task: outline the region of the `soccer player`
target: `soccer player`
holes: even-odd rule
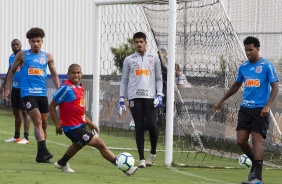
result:
[[[10,85],[16,71],[18,67],[22,65],[22,71],[21,76],[22,80],[21,85],[21,94],[23,98],[23,101],[32,120],[34,125],[34,132],[38,145],[38,149],[36,158],[36,162],[45,163],[50,163],[50,160],[53,156],[48,150],[46,146],[46,131],[48,123],[48,101],[46,91],[47,65],[48,65],[55,87],[59,89],[59,79],[55,68],[53,56],[49,53],[40,50],[43,43],[43,39],[45,35],[44,31],[40,28],[32,28],[25,34],[29,42],[31,49],[23,51],[18,52],[16,56],[14,64],[12,66],[7,78],[7,82],[5,94],[5,98],[7,99],[10,92]]]
[[[15,130],[14,137],[13,137],[9,139],[5,140],[5,142],[16,142],[20,144],[29,144],[29,137],[28,139],[29,134],[30,118],[22,102],[22,98],[20,93],[21,81],[21,67],[20,65],[17,69],[15,74],[13,80],[11,95],[11,102],[13,110],[13,113],[15,117]],[[9,68],[7,72],[7,76],[15,60],[16,54],[20,51],[22,46],[20,40],[16,39],[13,39],[11,43],[11,47],[13,52],[14,53],[10,55],[9,62]],[[20,131],[22,122],[22,118],[24,121],[24,137],[22,140],[20,137]],[[6,77],[3,82],[0,88],[0,98],[2,98],[2,91],[3,91],[7,81],[7,77]]]
[[[163,88],[163,84],[161,70],[161,66],[160,61],[158,56],[150,53],[146,49],[147,42],[146,39],[146,35],[142,32],[138,32],[133,35],[133,39],[136,52],[133,54],[126,57],[123,64],[121,83],[120,85],[119,114],[121,115],[123,109],[127,109],[124,103],[127,88],[127,95],[129,102],[130,109],[134,120],[135,124],[136,135],[135,135],[137,147],[140,159],[139,167],[144,168],[147,166],[151,166],[156,156],[156,150],[158,137],[157,118],[157,108],[162,108]],[[150,154],[146,162],[144,155],[144,132],[148,129],[150,138],[151,148]]]
[[[241,149],[252,161],[252,166],[248,177],[248,181],[242,182],[242,184],[259,184],[263,183],[262,177],[263,155],[263,150],[262,139],[266,137],[269,124],[269,115],[270,107],[278,92],[278,84],[279,80],[274,67],[271,62],[270,62],[264,58],[260,57],[259,53],[260,47],[260,43],[257,38],[250,36],[244,39],[244,44],[245,50],[248,60],[241,64],[239,68],[237,78],[236,80],[224,96],[215,106],[215,112],[220,112],[225,100],[236,93],[241,87],[243,83],[244,89],[243,100],[241,104],[238,116],[238,121],[236,129],[237,131],[237,143]],[[247,142],[251,133],[252,145]]]
[[[86,145],[94,147],[98,149],[103,157],[107,160],[115,165],[116,161],[116,157],[106,146],[102,140],[98,136],[95,131],[99,133],[98,127],[91,122],[89,118],[85,114],[85,110],[84,87],[80,81],[82,77],[82,73],[81,68],[78,64],[73,64],[69,66],[67,76],[68,74],[68,80],[58,89],[54,95],[49,107],[51,116],[53,121],[56,128],[56,134],[62,134],[62,132],[73,142],[68,148],[66,152],[60,160],[55,163],[55,167],[65,172],[74,172],[67,163],[74,155]],[[134,166],[125,172],[128,176],[133,174],[137,171],[138,167]],[[56,108],[59,104],[60,116],[60,122],[56,113]],[[86,124],[88,125],[93,134],[86,130]]]

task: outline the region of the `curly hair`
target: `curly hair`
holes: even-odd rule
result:
[[[44,38],[45,36],[44,30],[40,28],[34,27],[36,28],[31,28],[26,34],[27,39],[36,38],[34,37],[39,37]]]
[[[243,42],[245,46],[246,45],[254,44],[255,47],[260,47],[260,42],[258,38],[251,36],[247,37],[246,37]]]

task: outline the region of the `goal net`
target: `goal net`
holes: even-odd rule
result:
[[[227,100],[221,112],[217,114],[214,111],[214,104],[225,94],[236,78],[238,66],[245,60],[244,51],[228,16],[219,0],[178,0],[177,5],[176,62],[180,67],[181,72],[185,75],[188,82],[183,86],[168,86],[175,88],[175,106],[173,147],[174,147],[173,163],[181,165],[217,165],[210,162],[219,158],[231,160],[231,164],[237,163],[234,159],[239,157],[242,153],[236,143],[236,133],[235,128],[237,120],[237,114],[241,101],[243,89]],[[119,137],[115,145],[110,145],[112,149],[136,149],[134,138],[134,131],[130,130],[129,125],[132,119],[129,107],[122,116],[118,116],[117,109],[119,97],[119,84],[121,78],[120,61],[133,52],[132,37],[135,32],[141,31],[147,34],[147,50],[157,53],[159,51],[168,50],[169,10],[169,5],[167,0],[134,4],[125,4],[105,5],[101,6],[101,48],[100,55],[101,61],[100,100],[100,123],[101,129],[109,134]],[[272,120],[268,136],[264,143],[266,163],[278,167],[281,163],[280,136]],[[165,137],[165,109],[159,112],[159,127],[160,131],[158,149],[163,152]],[[162,62],[166,67],[167,59],[164,55]],[[146,142],[149,150],[149,137],[146,133]]]

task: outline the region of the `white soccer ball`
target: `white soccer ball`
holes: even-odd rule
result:
[[[244,168],[248,168],[252,166],[252,161],[244,154],[242,155],[238,158],[238,162],[240,166],[240,167]]]
[[[129,124],[129,130],[135,130],[135,124],[134,120],[131,120]]]
[[[132,167],[134,166],[135,160],[134,162],[134,158],[130,153],[124,152],[122,153],[121,153],[117,156],[116,160],[116,164],[119,169],[123,171],[127,171]]]

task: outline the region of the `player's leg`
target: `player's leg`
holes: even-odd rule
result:
[[[266,134],[269,126],[269,117],[267,116],[260,116],[262,108],[253,108],[251,112],[253,118],[251,130],[252,140],[253,147],[254,153],[255,173],[255,178],[260,181],[262,181],[262,176],[263,158],[263,147],[262,143],[263,141],[263,137],[264,139],[266,138]]]
[[[248,108],[240,107],[239,113],[238,116],[238,123],[236,128],[237,132],[237,143],[240,148],[241,148],[242,152],[248,156],[252,162],[252,166],[248,175],[248,180],[250,180],[254,178],[255,176],[254,169],[255,167],[253,150],[252,145],[248,142],[251,129],[251,123],[253,118],[252,117],[249,113],[249,109]]]
[[[30,118],[28,114],[22,99],[21,96],[20,91],[19,89],[18,96],[19,103],[21,110],[22,117],[24,124],[24,137],[21,139],[22,140],[17,143],[21,144],[28,144],[30,143],[29,138],[29,132],[30,122]]]
[[[134,99],[130,100],[129,104],[132,116],[134,120],[135,124],[135,137],[138,151],[140,163],[139,162],[139,167],[142,168],[146,167],[144,152],[144,137],[145,127],[145,118],[144,113],[145,109],[145,99]]]
[[[15,128],[14,137],[10,139],[4,141],[7,142],[19,142],[21,140],[20,137],[20,132],[22,120],[20,104],[19,97],[20,97],[19,94],[20,89],[16,88],[12,88],[11,95],[11,104],[13,109],[13,113],[15,120]]]
[[[149,132],[150,141],[151,145],[150,155],[149,156],[146,160],[146,164],[147,166],[151,166],[153,163],[156,156],[156,150],[158,138],[157,118],[157,110],[154,106],[153,103],[153,99],[146,99],[145,102],[146,106],[145,109],[146,127],[146,128]]]

